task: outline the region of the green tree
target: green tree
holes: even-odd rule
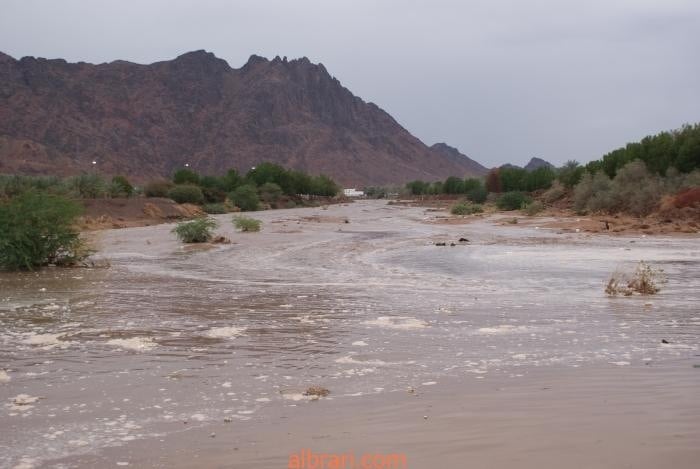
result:
[[[84,251],[79,234],[73,227],[76,218],[82,210],[78,204],[64,197],[41,192],[27,191],[7,201],[0,201],[0,268],[12,270],[33,269],[44,265],[66,263],[79,259]]]
[[[266,203],[271,204],[277,201],[284,194],[281,188],[277,183],[267,182],[262,185],[258,188],[258,192],[261,200]]]
[[[253,184],[244,184],[233,190],[228,196],[229,200],[235,205],[243,211],[254,211],[258,209],[259,201],[257,190]]]
[[[200,177],[199,174],[191,170],[184,168],[175,171],[172,179],[175,184],[188,184],[199,185],[200,181]]]
[[[579,182],[586,169],[579,165],[578,161],[572,160],[568,160],[558,171],[557,177],[560,182],[567,188],[571,189]]]
[[[110,195],[113,197],[131,197],[134,192],[134,188],[125,176],[118,175],[113,177],[111,182],[110,189]]]
[[[452,176],[446,179],[443,185],[443,189],[446,194],[459,194],[464,193],[464,182],[462,179]]]

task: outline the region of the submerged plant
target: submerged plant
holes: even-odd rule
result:
[[[232,221],[236,228],[243,232],[260,232],[262,222],[259,220],[241,216],[237,216],[239,217],[234,217]]]
[[[665,272],[661,269],[655,269],[645,262],[640,261],[633,273],[629,274],[624,272],[618,271],[614,272],[606,285],[605,292],[609,295],[614,296],[619,295],[630,296],[636,293],[643,295],[651,295],[659,292],[661,284],[666,283]]]
[[[179,223],[172,231],[183,243],[201,243],[210,241],[213,236],[213,229],[217,226],[217,222],[211,218],[200,218],[187,222]]]

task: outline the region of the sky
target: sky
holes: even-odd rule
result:
[[[586,162],[647,135],[700,121],[700,0],[492,0],[488,1],[426,0],[196,0],[3,0],[0,22],[0,50],[14,57],[31,56],[100,63],[120,59],[143,63],[171,59],[188,51],[205,49],[226,60],[234,69],[242,66],[250,55],[304,57],[321,63],[353,93],[380,106],[424,143],[446,142],[490,168],[506,162],[523,165],[532,157],[540,157],[558,165],[571,159]]]

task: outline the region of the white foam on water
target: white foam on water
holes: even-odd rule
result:
[[[145,351],[150,350],[156,347],[157,345],[152,338],[148,337],[132,337],[134,338],[122,339],[112,339],[108,341],[107,340],[107,344],[116,346],[125,349],[137,351]]]
[[[392,363],[386,362],[382,360],[376,359],[362,360],[358,360],[350,356],[347,356],[336,359],[335,362],[341,364],[358,364],[374,366],[384,366],[394,364]]]
[[[246,329],[245,327],[227,326],[222,326],[209,329],[204,335],[211,338],[222,338],[220,339],[233,338],[242,335]]]
[[[389,329],[402,330],[409,330],[422,329],[429,326],[426,322],[416,318],[403,316],[381,316],[375,319],[364,321],[363,324],[370,326],[375,326]]]
[[[484,327],[477,329],[476,333],[480,335],[497,335],[528,332],[530,329],[526,326],[517,326],[506,324],[496,326],[492,327]]]
[[[44,334],[28,333],[25,338],[21,342],[22,344],[34,346],[39,346],[44,349],[61,348],[68,348],[73,342],[58,340],[66,334],[64,333],[60,333],[52,334],[48,333]]]
[[[10,380],[11,382],[11,378],[8,373],[4,370],[0,370],[0,384],[4,384],[9,382]]]
[[[351,344],[354,346],[359,346],[363,347],[369,345],[365,342],[360,340],[361,341],[356,341]]]

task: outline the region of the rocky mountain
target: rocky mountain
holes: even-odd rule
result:
[[[429,148],[433,151],[433,153],[441,155],[449,160],[461,165],[467,165],[468,169],[471,174],[480,176],[488,174],[488,169],[479,163],[471,159],[467,156],[463,154],[456,148],[450,146],[445,143],[436,143]]]
[[[205,51],[194,51],[171,60],[145,65],[119,61],[97,65],[27,57],[17,60],[0,52],[0,172],[68,175],[94,168],[104,174],[124,174],[138,180],[167,175],[186,164],[203,173],[219,173],[232,166],[244,172],[264,160],[309,172],[329,174],[345,185],[400,183],[414,179],[435,180],[454,175],[461,176],[481,174],[484,168],[450,147],[439,145],[429,148],[376,105],[356,97],[320,64],[313,64],[306,58],[291,60],[277,57],[272,60],[253,55],[241,69],[232,68],[224,61]]]
[[[524,169],[528,171],[533,171],[542,167],[548,167],[553,169],[554,165],[540,158],[534,157],[525,165]]]

